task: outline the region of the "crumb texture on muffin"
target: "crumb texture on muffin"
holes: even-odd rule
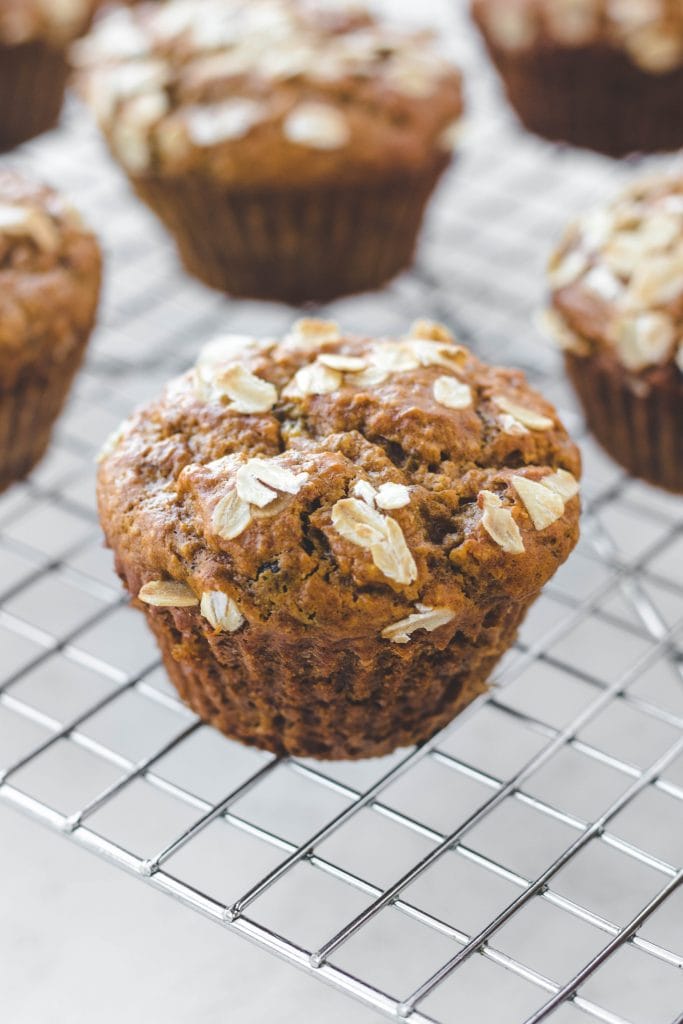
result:
[[[478,584],[469,577],[475,561],[481,586],[498,586],[511,599],[522,599],[545,583],[565,554],[576,518],[578,455],[550,405],[530,390],[518,372],[486,367],[467,351],[428,325],[417,325],[410,336],[398,341],[343,336],[332,323],[301,320],[281,343],[227,335],[206,346],[194,370],[170,385],[162,399],[142,410],[116,434],[100,465],[100,487],[105,521],[124,560],[131,558],[149,576],[169,577],[188,586],[196,598],[225,589],[249,620],[296,622],[365,635],[412,615],[417,605],[461,611]],[[445,380],[457,388],[457,404],[444,391]]]
[[[519,53],[547,44],[568,48],[581,48],[604,45],[623,52],[642,70],[654,74],[664,74],[683,67],[683,7],[678,0],[473,0],[473,11],[495,45],[506,51]]]
[[[443,57],[430,33],[398,30],[376,20],[361,5],[345,2],[323,3],[315,0],[170,0],[165,3],[143,3],[105,13],[88,37],[72,50],[81,85],[117,157],[131,174],[176,176],[191,171],[209,171],[214,180],[257,187],[277,183],[359,180],[374,169],[408,172],[425,166],[425,154],[451,151],[462,107],[460,75]]]
[[[121,575],[157,635],[169,673],[186,701],[230,735],[282,752],[345,757],[379,754],[430,735],[483,689],[490,670],[512,640],[528,605],[570,552],[578,537],[580,459],[553,408],[528,387],[521,373],[484,366],[440,326],[421,321],[401,340],[346,336],[332,323],[303,319],[282,341],[228,335],[207,345],[193,370],[170,385],[160,399],[137,412],[110,440],[101,458],[98,486],[101,521]]]

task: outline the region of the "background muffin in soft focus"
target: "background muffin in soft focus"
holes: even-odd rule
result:
[[[66,53],[69,44],[87,29],[99,0],[0,0],[0,149],[8,149],[52,127],[58,119],[61,109],[69,70]]]
[[[83,92],[94,109],[114,156],[122,163],[140,197],[156,211],[176,238],[186,267],[209,284],[233,293],[296,301],[318,299],[379,286],[410,263],[425,205],[439,177],[450,162],[462,109],[460,73],[444,58],[431,34],[392,28],[357,4],[306,0],[171,0],[117,8],[99,20],[90,36],[73,50]]]
[[[77,212],[53,189],[29,181],[9,171],[0,171],[0,490],[26,475],[42,456],[48,444],[53,425],[60,412],[81,361],[94,323],[99,296],[101,269],[100,249],[94,236],[84,226]]]
[[[629,188],[610,205],[590,212],[571,227],[550,265],[553,308],[546,322],[566,353],[566,365],[594,435],[617,461],[632,474],[674,491],[683,492],[683,174],[652,177]]]
[[[473,13],[499,71],[511,103],[526,127],[542,135],[618,156],[633,151],[673,150],[683,145],[683,6],[680,0],[473,0]]]

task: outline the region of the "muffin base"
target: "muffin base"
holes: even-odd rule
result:
[[[8,390],[0,389],[0,493],[14,482],[24,478],[42,458],[49,444],[53,426],[61,411],[68,395],[74,377],[82,361],[87,340],[89,335],[85,335],[65,361],[38,369],[32,365],[22,372],[12,388]]]
[[[64,54],[40,41],[34,41],[15,46],[0,46],[0,150],[7,150],[53,127],[58,120],[62,108],[69,69]]]
[[[683,377],[674,365],[653,369],[645,381],[636,379],[609,357],[600,354],[582,357],[567,353],[565,359],[568,374],[580,399],[590,429],[603,448],[632,475],[675,493],[683,493]]]
[[[449,644],[439,646],[433,634],[415,634],[409,644],[397,645],[378,638],[333,638],[323,631],[250,626],[234,634],[214,633],[195,609],[160,609],[140,604],[158,643],[168,675],[183,701],[205,721],[229,737],[277,754],[322,759],[355,759],[387,755],[394,749],[426,740],[487,689],[486,681],[498,660],[512,644],[532,598],[522,605],[503,602],[482,615],[483,625],[467,633],[458,631]],[[127,588],[135,594],[143,578],[136,573],[128,577]]]
[[[323,189],[233,190],[197,175],[181,179],[133,178],[136,193],[152,208],[174,236],[187,271],[214,288],[239,296],[278,300],[296,304],[308,301],[324,301],[343,295],[380,287],[412,263],[416,241],[427,202],[450,158],[445,155],[423,174],[381,181],[373,185],[351,185]]]
[[[620,156],[637,151],[647,152],[673,150],[683,146],[683,119],[680,112],[683,93],[683,68],[664,74],[649,73],[639,68],[626,54],[604,45],[572,49],[548,45],[528,52],[514,53],[502,50],[487,39],[488,49],[502,77],[509,101],[528,130],[552,140],[566,142],[614,156]]]

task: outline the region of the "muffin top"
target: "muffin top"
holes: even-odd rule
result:
[[[93,32],[72,51],[82,91],[92,106],[115,154],[131,173],[174,175],[200,169],[225,182],[269,183],[353,178],[363,180],[368,173],[422,169],[452,150],[462,109],[460,74],[441,56],[431,33],[408,33],[379,22],[357,4],[326,0],[169,0],[115,8],[96,22]]]
[[[617,359],[629,372],[646,375],[663,366],[683,375],[683,175],[659,176],[634,184],[608,207],[595,209],[572,225],[550,263],[549,276],[553,294],[549,326],[563,347],[581,356],[599,350]]]
[[[450,626],[429,642],[446,643],[457,629],[481,621],[481,608],[530,597],[549,579],[574,546],[578,535],[580,457],[551,405],[529,388],[521,372],[485,366],[442,327],[421,321],[401,340],[346,336],[332,323],[304,319],[281,341],[229,335],[207,345],[193,370],[170,384],[160,399],[137,412],[109,441],[101,457],[98,484],[100,517],[120,570],[143,602],[160,607],[197,607],[213,629],[232,632],[246,625],[322,626],[334,636],[378,636],[390,643],[420,642],[428,632]]]
[[[606,45],[626,52],[636,65],[649,73],[666,73],[683,66],[683,5],[680,0],[473,0],[474,12],[495,44],[509,51],[523,51],[547,42],[565,47],[581,47],[593,45]]]
[[[30,181],[12,171],[2,170],[0,174],[0,384],[8,388],[19,369],[33,360],[58,361],[69,354],[75,341],[90,327],[99,295],[101,260],[98,244],[92,233],[85,228],[77,211],[50,187]]]
[[[17,45],[31,41],[41,39],[58,46],[68,44],[85,31],[96,7],[102,0],[0,0],[0,45]]]

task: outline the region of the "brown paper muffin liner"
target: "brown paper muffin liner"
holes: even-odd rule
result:
[[[580,399],[591,431],[606,451],[632,475],[674,492],[683,494],[683,376],[674,365],[654,369],[642,379],[635,378],[613,360],[600,355],[582,357],[567,353],[565,359],[568,373]]]
[[[296,303],[328,300],[341,295],[377,288],[411,264],[425,206],[449,159],[446,154],[421,175],[393,179],[370,185],[362,184],[329,188],[262,190],[230,190],[203,177],[133,179],[133,184],[140,197],[154,210],[175,237],[183,261],[188,271],[213,287],[237,295]]]
[[[0,493],[12,483],[25,477],[41,459],[49,443],[53,426],[63,407],[75,375],[82,361],[88,335],[84,335],[82,339],[65,360],[45,366],[30,365],[19,374],[14,386],[7,390],[0,389]]]
[[[325,630],[253,624],[232,634],[214,632],[196,608],[161,609],[137,602],[157,640],[168,675],[182,699],[205,721],[233,739],[282,755],[328,759],[353,759],[386,755],[397,748],[421,742],[437,732],[487,688],[487,680],[496,663],[514,641],[534,594],[524,604],[502,601],[483,610],[478,628],[456,632],[449,643],[439,642],[438,634],[415,633],[409,643],[401,646],[380,637],[344,638]],[[136,595],[149,573],[143,574],[138,566],[126,571],[119,556],[116,566],[130,594]]]
[[[7,150],[51,128],[58,120],[63,102],[68,73],[68,66],[63,52],[53,48],[40,40],[13,46],[0,46],[0,150]]]
[[[681,113],[683,90],[683,68],[664,74],[649,73],[639,68],[626,54],[605,46],[566,49],[546,44],[528,52],[512,53],[501,49],[487,39],[488,49],[502,77],[509,101],[526,127],[533,132],[553,140],[563,141],[615,156],[637,151],[650,152],[676,149],[683,146],[683,120]]]

